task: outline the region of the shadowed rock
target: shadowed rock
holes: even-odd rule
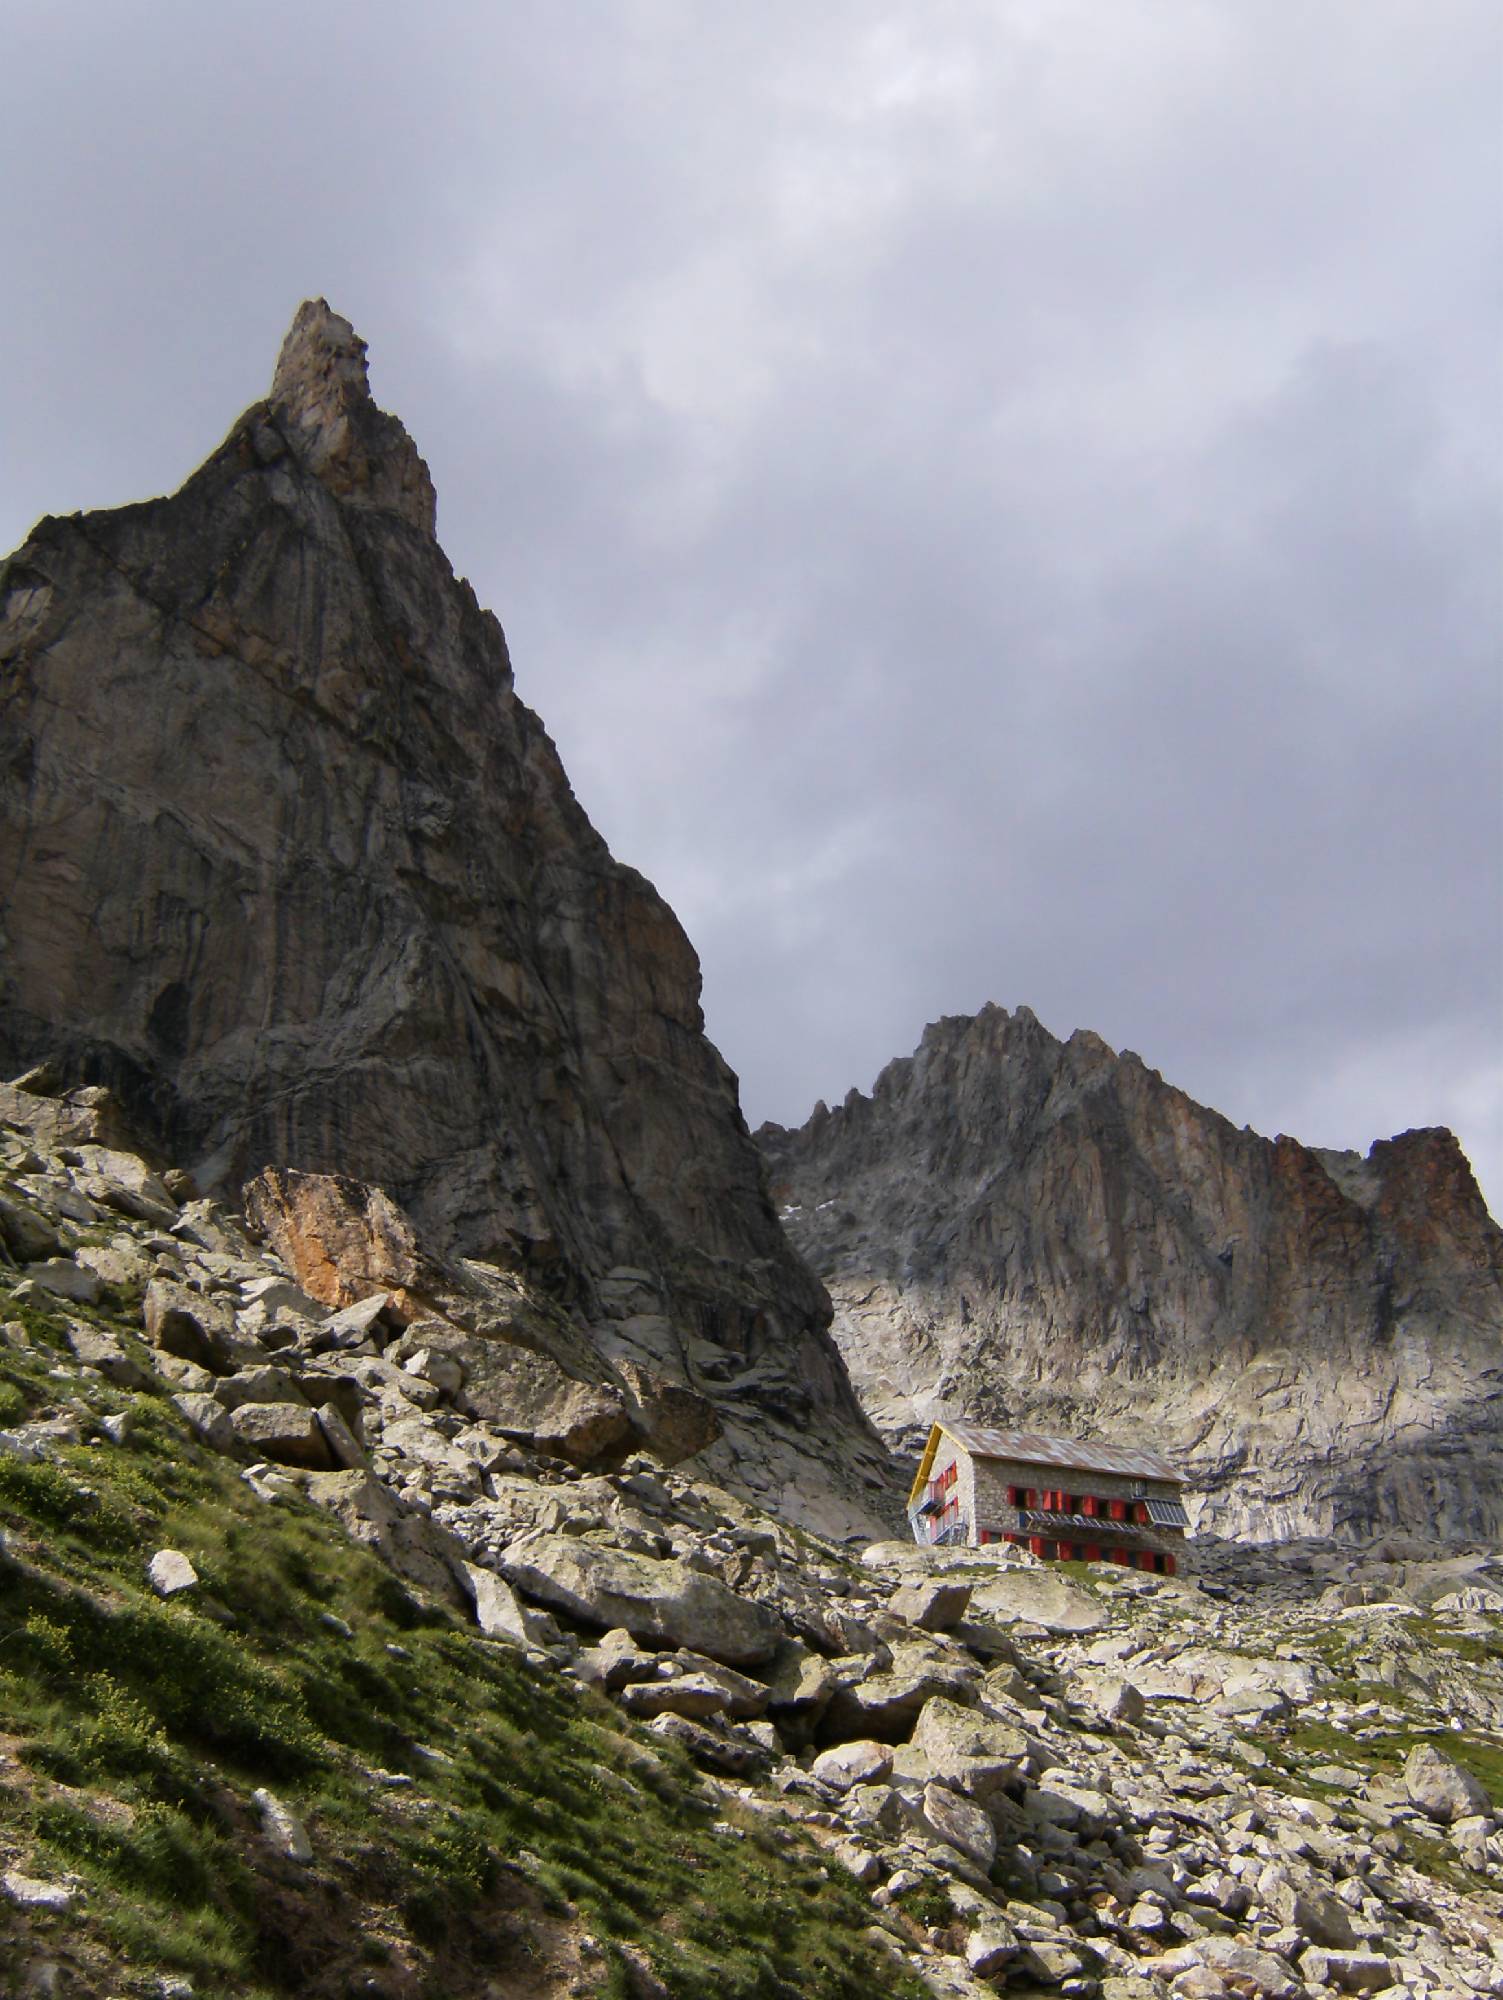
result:
[[[271,387],[177,495],[109,512],[43,519],[0,571],[0,940],[0,1073],[46,1063],[31,1085],[56,1097],[75,1084],[103,1085],[204,1191],[231,1198],[269,1167],[302,1284],[334,1303],[349,1290],[301,1176],[353,1177],[402,1207],[438,1258],[482,1257],[546,1287],[579,1328],[650,1373],[640,1424],[675,1457],[712,1440],[717,1426],[661,1389],[712,1396],[724,1422],[717,1469],[773,1499],[842,1494],[830,1520],[869,1526],[887,1469],[828,1336],[828,1298],[780,1233],[727,1067],[703,1034],[698,960],[672,913],[642,876],[615,861],[579,806],[539,719],[516,695],[504,634],[436,544],[433,484],[409,436],[370,396],[363,341],[320,299],[298,310]]]

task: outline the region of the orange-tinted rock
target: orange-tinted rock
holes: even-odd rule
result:
[[[244,1203],[247,1221],[269,1241],[305,1292],[333,1309],[347,1307],[374,1293],[415,1286],[429,1262],[420,1251],[411,1221],[383,1190],[344,1176],[303,1173],[269,1167],[245,1188]]]

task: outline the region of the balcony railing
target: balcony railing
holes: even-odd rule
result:
[[[957,1513],[945,1515],[939,1512],[927,1499],[910,1510],[909,1519],[915,1541],[924,1546],[938,1546],[965,1542],[969,1536],[969,1519]]]
[[[969,1538],[969,1522],[963,1517],[957,1516],[945,1524],[932,1538],[932,1545],[964,1544]]]

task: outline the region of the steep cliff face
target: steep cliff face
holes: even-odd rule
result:
[[[671,912],[644,878],[614,860],[574,799],[549,736],[515,693],[503,633],[436,544],[433,483],[407,433],[369,397],[363,341],[320,300],[299,310],[270,392],[175,496],[110,512],[44,519],[0,572],[0,1055],[7,1074],[46,1059],[66,1082],[106,1083],[206,1189],[232,1195],[265,1166],[356,1177],[388,1189],[437,1248],[526,1271],[608,1347],[706,1391],[751,1438],[781,1436],[793,1457],[843,1436],[875,1480],[880,1466],[827,1333],[828,1300],[779,1233],[729,1070],[702,1033],[697,958]],[[764,1486],[781,1478],[770,1449],[747,1446]]]
[[[1180,1460],[1198,1483],[1202,1518],[1228,1533],[1356,1532],[1392,1524],[1495,1537],[1503,1528],[1503,1239],[1450,1132],[1422,1129],[1374,1145],[1365,1159],[1241,1131],[1087,1032],[1060,1043],[1026,1010],[991,1008],[930,1026],[916,1055],[889,1064],[869,1098],[855,1092],[833,1113],[822,1106],[799,1132],[768,1125],[758,1134],[790,1235],[832,1290],[836,1337],[867,1409],[892,1440],[911,1446],[936,1414],[969,1415],[1085,1434],[1151,1438]]]

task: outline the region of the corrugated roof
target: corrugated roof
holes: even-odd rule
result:
[[[1036,1510],[1020,1510],[1021,1531],[1031,1536],[1041,1536],[1053,1540],[1063,1539],[1105,1546],[1125,1546],[1179,1554],[1183,1547],[1182,1540],[1140,1524],[1114,1521],[1106,1518],[1059,1514]]]
[[[1165,1459],[1150,1449],[1067,1439],[1026,1432],[1006,1432],[945,1420],[940,1427],[975,1456],[1056,1467],[1066,1470],[1098,1471],[1140,1478],[1171,1481],[1181,1486],[1187,1483],[1186,1477]]]

